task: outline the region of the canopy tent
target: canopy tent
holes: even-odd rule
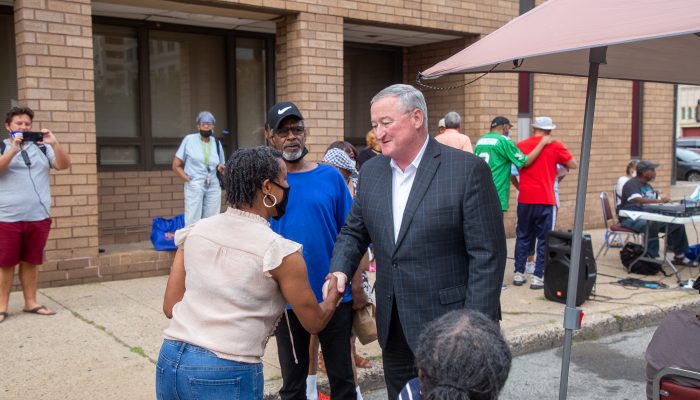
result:
[[[695,0],[549,0],[505,25],[462,51],[422,72],[421,79],[431,79],[448,74],[482,72],[530,72],[582,76],[588,76],[589,49],[607,46],[607,61],[600,68],[598,77],[700,85],[700,3]],[[523,64],[514,68],[513,61]]]
[[[695,0],[548,0],[543,4],[522,15],[455,55],[435,65],[419,74],[419,81],[452,74],[487,72],[531,72],[589,77],[588,82],[581,149],[581,155],[573,230],[572,260],[580,260],[592,133],[598,77],[700,85],[700,3]],[[575,307],[579,263],[575,262],[570,267],[564,322],[565,335],[559,396],[560,400],[566,399],[573,330],[580,329],[581,310]]]

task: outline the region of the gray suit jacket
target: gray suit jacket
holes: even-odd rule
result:
[[[410,347],[415,351],[421,330],[428,322],[454,309],[465,308],[478,310],[495,320],[500,319],[500,296],[506,256],[506,245],[501,208],[488,165],[477,156],[445,146],[430,138],[416,175],[404,213],[398,239],[394,241],[392,206],[392,171],[389,157],[377,156],[363,164],[355,201],[335,244],[330,270],[343,272],[351,278],[368,245],[373,242],[377,263],[376,291],[377,305],[377,326],[380,345],[386,346],[393,304],[395,300],[404,334]]]

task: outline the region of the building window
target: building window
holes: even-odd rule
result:
[[[681,107],[681,120],[685,120],[686,118],[686,109],[685,107]]]
[[[195,131],[195,117],[202,110],[212,111],[216,119],[215,135],[220,139],[225,149],[263,144],[262,132],[258,138],[255,133],[264,124],[266,108],[273,97],[271,72],[272,62],[266,55],[273,46],[272,35],[250,34],[221,30],[126,21],[96,17],[93,40],[94,49],[96,123],[98,154],[98,164],[101,170],[168,169],[174,154],[184,136]],[[225,135],[232,130],[235,135]]]
[[[150,128],[152,138],[152,160],[154,165],[170,165],[182,137],[195,131],[195,117],[201,111],[206,110],[212,112],[216,119],[216,134],[220,134],[222,128],[228,128],[226,90],[226,66],[224,37],[188,33],[161,31],[151,31],[149,35]]]
[[[236,86],[237,99],[236,103],[238,119],[236,129],[237,147],[250,147],[264,144],[264,134],[262,122],[266,121],[267,101],[265,94],[267,90],[266,66],[268,54],[265,41],[255,38],[236,38]]]
[[[94,72],[95,78],[96,131],[98,138],[112,138],[116,140],[113,144],[99,147],[100,165],[136,165],[140,163],[141,142],[139,92],[139,69],[138,60],[130,55],[139,51],[136,29],[124,27],[101,26],[96,28],[93,40]]]
[[[3,54],[3,60],[0,64],[0,108],[3,114],[13,106],[17,105],[18,94],[17,85],[17,71],[15,45],[14,22],[14,18],[12,12],[12,8],[0,7],[0,54]]]

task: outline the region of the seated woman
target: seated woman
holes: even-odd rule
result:
[[[626,171],[625,175],[619,177],[614,189],[615,193],[615,202],[616,210],[621,205],[622,191],[624,186],[628,181],[636,176],[636,169],[637,161],[633,160],[627,164]]]
[[[430,323],[421,334],[415,357],[419,377],[408,382],[399,396],[399,400],[490,400],[497,399],[508,377],[512,358],[508,345],[503,337],[499,325],[480,312],[464,309],[460,309],[448,313]]]
[[[276,234],[269,227],[268,218],[279,218],[284,214],[290,189],[286,179],[287,170],[279,152],[266,146],[237,150],[227,162],[225,176],[228,207],[226,212],[202,220],[176,232],[176,242],[178,248],[166,289],[163,308],[165,315],[172,320],[164,332],[165,337],[156,367],[156,398],[163,399],[219,398],[227,395],[250,399],[262,399],[264,383],[261,360],[268,340],[289,302],[305,329],[314,333],[324,329],[342,295],[335,290],[319,305],[310,287],[300,245]]]

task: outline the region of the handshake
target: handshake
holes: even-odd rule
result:
[[[342,299],[345,288],[347,281],[347,277],[344,273],[340,272],[333,272],[335,273],[330,273],[326,276],[326,280],[322,288],[323,298],[324,300],[329,299],[334,299],[337,295],[337,303],[339,303]]]

